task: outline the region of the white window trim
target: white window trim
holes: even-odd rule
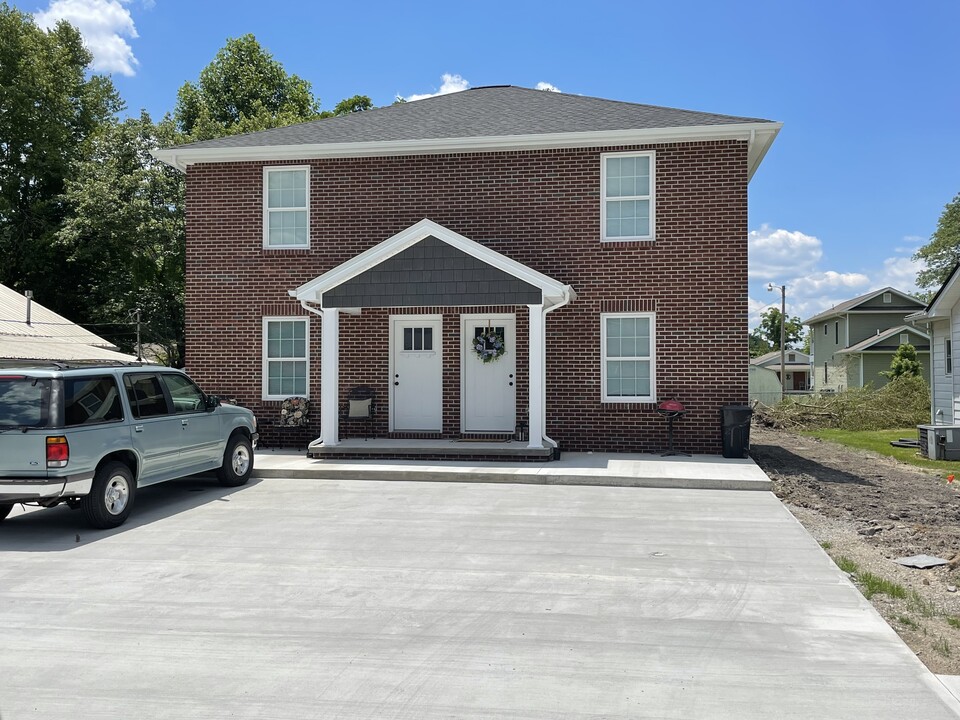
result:
[[[303,359],[305,363],[305,388],[304,397],[310,398],[310,325],[309,318],[301,315],[295,316],[266,316],[262,318],[262,399],[271,401],[287,399],[291,395],[272,395],[268,393],[269,385],[268,365],[269,359],[267,354],[268,346],[268,326],[269,322],[286,321],[299,321],[305,324],[305,350],[306,354]],[[281,358],[285,360],[299,360],[299,358]],[[277,361],[281,359],[273,359]]]
[[[264,249],[275,250],[300,249],[310,248],[311,222],[310,204],[311,200],[310,185],[310,165],[282,165],[280,166],[267,166],[263,167],[262,197],[263,236],[262,241]],[[306,171],[306,205],[302,208],[278,208],[270,209],[268,205],[268,177],[271,172],[284,171],[295,171],[302,170]],[[298,211],[306,210],[307,219],[306,224],[306,242],[302,244],[290,245],[269,245],[269,217],[271,212]]]
[[[601,153],[600,186],[600,237],[602,242],[619,242],[652,241],[656,240],[655,210],[656,180],[656,152],[652,151]],[[612,157],[638,157],[645,156],[650,158],[650,196],[635,196],[616,198],[620,200],[641,199],[649,198],[650,216],[650,233],[645,236],[621,237],[606,237],[606,159]]]
[[[655,402],[656,394],[656,314],[651,312],[629,312],[627,313],[601,313],[600,318],[601,325],[600,342],[601,392],[601,402],[606,403],[650,403]],[[646,360],[646,357],[624,358],[606,358],[606,322],[607,318],[648,318],[650,322],[650,352],[649,356],[651,380],[650,385],[650,396],[608,396],[606,391],[607,371],[607,360]]]

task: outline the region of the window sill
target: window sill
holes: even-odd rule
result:
[[[601,237],[600,239],[601,243],[652,243],[656,242],[656,237],[641,237],[619,238],[611,238]]]

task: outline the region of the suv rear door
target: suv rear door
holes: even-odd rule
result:
[[[0,374],[0,476],[11,477],[47,477],[46,454],[46,432],[28,429],[32,428],[45,428],[53,424],[51,417],[51,407],[52,381],[47,378],[38,378],[23,374]]]
[[[139,454],[142,462],[138,485],[149,484],[181,476],[180,446],[183,436],[180,421],[173,412],[169,396],[157,373],[130,373],[123,376],[124,386],[132,416],[132,422],[130,434],[133,446]]]

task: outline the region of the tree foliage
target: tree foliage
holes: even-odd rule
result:
[[[67,215],[62,196],[66,181],[92,133],[122,106],[109,78],[89,73],[92,56],[84,47],[79,32],[64,21],[48,32],[38,27],[31,16],[4,3],[0,5],[0,258],[0,281],[20,290],[33,289],[38,300],[53,310],[71,315],[76,298],[64,281],[68,267],[55,247],[55,236]]]
[[[99,332],[125,350],[133,350],[133,335],[129,323],[133,309],[141,309],[144,342],[161,346],[167,363],[181,365],[183,328],[184,250],[183,174],[153,158],[149,151],[176,141],[176,132],[171,118],[154,125],[146,111],[140,117],[106,123],[91,137],[85,154],[67,184],[65,198],[70,214],[57,235],[57,247],[72,269],[71,284],[87,306],[87,322],[114,324],[125,329],[123,333]]]
[[[750,333],[749,340],[751,357],[757,357],[775,350],[779,351],[781,332],[780,325],[781,313],[778,308],[770,307],[762,313],[760,325]],[[803,328],[799,317],[791,317],[787,316],[784,328],[784,349],[790,349],[800,342],[803,335]]]
[[[918,273],[917,285],[922,288],[935,291],[945,282],[953,269],[960,260],[960,194],[957,194],[946,206],[938,221],[937,228],[926,245],[922,247],[914,254],[913,260],[925,262],[926,268]]]
[[[294,74],[288,74],[280,63],[264,50],[251,33],[241,37],[229,39],[210,64],[202,70],[196,83],[187,82],[180,89],[174,115],[179,130],[192,142],[267,129],[315,119],[320,115],[319,103],[313,96],[310,83]]]
[[[906,343],[899,346],[891,361],[890,371],[881,371],[880,375],[892,380],[902,377],[922,377],[922,371],[921,364],[918,359],[915,347],[912,344]]]

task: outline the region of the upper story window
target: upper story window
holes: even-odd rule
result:
[[[884,292],[882,298],[883,303],[887,304],[892,303],[892,293],[888,292]]]
[[[655,356],[654,352],[655,318],[654,313],[629,313],[625,314],[601,314],[601,378],[603,402],[653,402],[655,397]]]
[[[264,169],[264,247],[273,248],[309,248],[309,227],[308,204],[309,168],[305,166],[284,166],[286,167]]]
[[[909,334],[907,333],[901,333],[899,337],[899,344],[901,345],[908,344],[909,342]]]
[[[949,339],[945,339],[945,373],[948,375],[952,375],[952,341]]]
[[[607,153],[601,155],[601,239],[605,241],[654,240],[655,235],[654,229],[655,209],[655,153],[651,151],[635,153]]]

